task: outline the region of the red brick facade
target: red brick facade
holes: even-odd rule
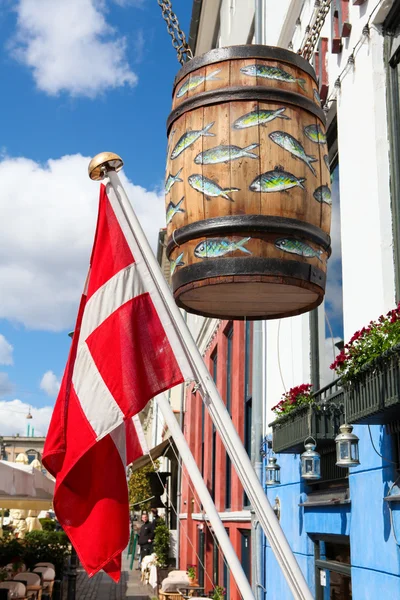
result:
[[[225,450],[218,434],[214,433],[212,423],[207,411],[202,409],[202,401],[199,393],[193,393],[193,386],[188,389],[184,426],[184,433],[210,492],[214,494],[214,501],[219,512],[224,514],[224,524],[228,531],[233,545],[242,562],[250,558],[249,520],[243,521],[243,514],[245,498],[242,486],[233,468],[231,467],[230,502],[227,478],[227,459]],[[225,403],[230,400],[230,411],[233,422],[243,442],[247,440],[245,430],[250,420],[251,408],[246,409],[246,404],[251,407],[251,323],[222,321],[204,357],[211,374],[216,378],[217,386]],[[204,556],[205,572],[203,577],[206,592],[210,591],[213,585],[229,586],[229,599],[240,600],[233,578],[227,583],[227,571],[224,567],[222,553],[214,544],[213,537],[207,525],[201,518],[201,506],[185,469],[182,479],[181,513],[188,515],[181,520],[180,551],[180,568],[184,569],[191,564],[195,564],[201,580],[201,568],[196,553]],[[232,519],[228,520],[230,511]],[[204,420],[204,436],[202,424]],[[246,551],[246,557],[241,555]]]

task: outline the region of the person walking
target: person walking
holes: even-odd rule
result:
[[[149,522],[149,517],[147,511],[143,511],[141,519],[142,519],[142,525],[139,532],[139,538],[138,542],[140,546],[140,560],[142,561],[144,557],[150,555],[153,551],[154,529],[152,523]]]

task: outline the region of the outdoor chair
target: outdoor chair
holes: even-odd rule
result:
[[[52,598],[53,589],[55,576],[55,570],[50,567],[35,567],[32,572],[39,574],[42,580],[43,595],[47,595]]]
[[[41,578],[39,574],[35,573],[26,572],[17,575],[13,580],[23,582],[26,587],[27,596],[31,600],[41,600],[42,595],[42,591]]]
[[[53,569],[54,571],[55,569],[55,567],[53,563],[49,562],[40,562],[35,564],[34,568],[39,567],[48,567]]]
[[[24,584],[20,582],[10,581],[0,582],[0,589],[7,590],[13,595],[10,597],[20,600],[28,600],[26,593],[26,588]]]

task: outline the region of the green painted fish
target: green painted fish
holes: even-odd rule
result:
[[[177,173],[176,175],[169,174],[165,184],[165,193],[169,193],[173,185],[177,182],[183,182],[183,180],[179,178],[179,176],[182,170],[182,167]]]
[[[307,258],[318,258],[319,261],[322,262],[321,256],[323,252],[322,250],[316,250],[304,242],[298,239],[292,238],[283,238],[275,241],[275,246],[282,251],[303,256]]]
[[[258,77],[276,80],[288,83],[293,83],[297,82],[302,89],[306,92],[306,88],[305,86],[306,80],[301,78],[296,78],[292,75],[286,71],[277,67],[270,66],[261,64],[255,64],[242,67],[240,70],[243,74],[255,77]]]
[[[180,208],[184,200],[183,196],[182,199],[176,204],[174,204],[171,200],[169,203],[167,207],[166,214],[166,224],[168,225],[172,220],[176,213],[185,213],[184,209]]]
[[[286,191],[294,187],[298,187],[305,189],[303,183],[306,178],[298,178],[294,175],[283,170],[283,169],[275,167],[275,169],[267,172],[256,177],[250,185],[249,190],[256,192],[275,192]]]
[[[321,144],[325,144],[326,142],[326,134],[325,134],[320,126],[312,124],[304,128],[304,132],[308,139],[315,143]]]
[[[247,128],[258,125],[265,126],[265,124],[277,118],[285,119],[286,120],[290,120],[290,117],[281,114],[287,109],[283,107],[275,110],[266,110],[262,109],[258,110],[255,110],[240,117],[233,123],[232,128],[238,130]]]
[[[252,153],[251,151],[259,146],[258,142],[243,148],[238,147],[240,146],[230,145],[220,145],[209,149],[197,155],[193,161],[197,164],[216,164],[230,161],[246,157],[251,158],[260,158],[257,154]]]
[[[318,202],[323,203],[330,205],[332,204],[331,193],[330,189],[327,185],[323,185],[319,187],[314,191],[313,196]]]
[[[175,260],[171,260],[170,263],[171,271],[171,275],[173,275],[177,267],[183,266],[186,264],[182,261],[183,255],[184,253],[182,252]]]
[[[212,180],[207,178],[202,175],[198,174],[193,174],[188,177],[188,181],[191,186],[196,190],[202,193],[207,197],[216,197],[220,196],[234,203],[234,200],[227,195],[229,192],[240,191],[240,189],[236,188],[221,188],[217,183]]]
[[[329,156],[324,154],[323,159],[328,169],[330,170]]]
[[[214,76],[220,73],[221,69],[217,69],[219,70],[214,71],[206,76],[202,75],[198,75],[192,76],[180,87],[176,95],[177,99],[183,97],[187,92],[192,90],[196,88],[204,82],[207,81],[213,81],[221,79]]]
[[[231,240],[227,238],[221,238],[207,239],[197,245],[194,251],[194,255],[199,258],[215,258],[223,256],[228,253],[238,250],[247,254],[252,254],[248,249],[243,246],[252,238],[248,237],[237,241]]]
[[[321,105],[321,98],[318,90],[314,88],[313,91],[314,98],[317,104],[320,105]]]
[[[291,135],[282,131],[275,131],[269,134],[269,136],[272,141],[282,148],[286,150],[293,156],[299,159],[305,163],[310,169],[316,177],[316,172],[314,168],[310,163],[318,161],[314,156],[307,155],[303,146],[300,142]]]
[[[170,157],[172,160],[176,158],[185,150],[189,147],[202,136],[209,137],[213,137],[216,135],[208,132],[213,126],[215,122],[207,124],[202,130],[190,130],[183,134],[177,143],[172,152]]]

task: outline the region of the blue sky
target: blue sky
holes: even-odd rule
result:
[[[35,430],[44,434],[69,349],[68,331],[72,329],[88,263],[96,217],[98,186],[87,178],[88,159],[104,149],[120,153],[126,163],[124,184],[154,247],[158,228],[165,224],[161,188],[164,177],[166,140],[165,123],[171,104],[172,83],[179,66],[156,0],[65,0],[61,3],[50,0],[0,0],[0,72],[2,92],[0,96],[1,133],[0,146],[1,207],[0,240],[0,434],[24,433],[27,406],[31,405]],[[188,0],[175,0],[174,7],[184,31],[188,33],[192,3]]]

